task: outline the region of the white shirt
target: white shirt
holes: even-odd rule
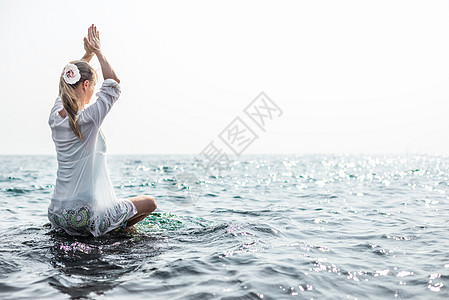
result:
[[[106,210],[112,208],[117,202],[116,196],[110,180],[105,158],[106,148],[104,137],[100,129],[101,124],[113,105],[119,97],[121,92],[120,86],[114,79],[105,79],[98,93],[96,102],[77,114],[78,118],[77,123],[82,135],[82,140],[76,137],[69,125],[69,117],[63,118],[58,112],[63,108],[61,99],[58,95],[50,114],[48,124],[50,125],[57,154],[58,167],[56,184],[49,208],[49,212],[59,216],[65,210],[86,205],[91,208],[94,213],[94,218]]]

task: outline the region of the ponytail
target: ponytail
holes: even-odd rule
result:
[[[61,91],[60,95],[62,102],[63,106],[65,109],[69,118],[69,124],[72,130],[79,139],[83,139],[82,138],[81,132],[77,124],[77,114],[79,107],[79,102],[73,88],[69,87],[69,85],[62,79],[61,87]]]

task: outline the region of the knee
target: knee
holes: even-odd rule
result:
[[[149,214],[154,211],[157,207],[156,201],[155,201],[154,197],[146,195],[145,194],[146,210],[148,214]]]

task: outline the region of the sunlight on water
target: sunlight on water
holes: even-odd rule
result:
[[[29,298],[39,295],[43,298],[97,298],[101,296],[120,299],[124,297],[145,298],[150,294],[159,299],[204,299],[224,297],[278,299],[289,297],[322,299],[409,298],[449,298],[449,261],[446,254],[448,222],[449,158],[444,156],[417,155],[389,156],[373,155],[274,155],[260,156],[252,155],[237,160],[217,178],[209,176],[196,166],[191,156],[111,156],[108,161],[111,177],[117,196],[121,198],[145,194],[154,195],[159,208],[128,232],[118,230],[97,239],[89,237],[78,238],[50,231],[46,214],[55,179],[56,159],[50,156],[27,157],[9,156],[0,157],[0,231],[0,297],[6,299]]]

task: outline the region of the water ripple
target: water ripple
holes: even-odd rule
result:
[[[449,297],[449,263],[446,250],[448,221],[445,213],[449,208],[449,157],[425,155],[285,155],[261,156],[243,156],[217,178],[202,174],[191,156],[123,156],[109,157],[111,178],[118,197],[129,197],[140,194],[152,194],[158,203],[158,210],[138,224],[134,233],[113,232],[101,238],[78,238],[50,231],[46,211],[55,180],[56,162],[53,156],[36,157],[16,156],[0,157],[1,174],[0,183],[0,297],[6,299],[29,298],[65,298],[80,299],[146,297],[150,295],[159,299],[259,299],[280,299],[294,297],[302,299],[352,299],[407,298],[428,299]],[[174,176],[180,172],[195,173],[202,188],[201,195],[187,206],[175,205],[190,199],[184,195],[167,197],[167,186],[176,183]]]

